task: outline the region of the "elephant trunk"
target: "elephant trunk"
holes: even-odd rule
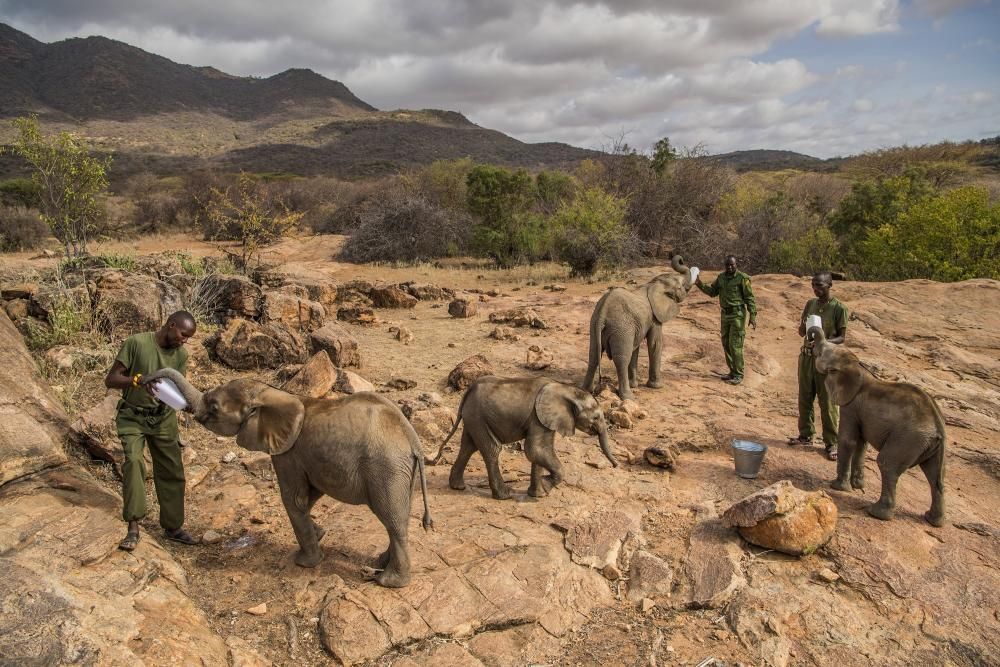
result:
[[[685,274],[685,281],[684,286],[686,290],[690,290],[693,284],[691,268],[686,265],[681,255],[677,254],[672,257],[671,261],[671,265],[674,270],[679,273]]]
[[[173,369],[165,368],[157,371],[146,379],[151,380],[159,378],[168,379],[175,384],[188,404],[186,411],[192,412],[196,415],[201,412],[202,402],[202,393],[191,384],[184,375]]]
[[[618,467],[618,463],[611,450],[608,438],[607,428],[606,424],[602,424],[597,428],[597,433],[601,450],[613,467]]]

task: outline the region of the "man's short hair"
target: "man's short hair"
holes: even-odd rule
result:
[[[813,280],[824,280],[832,285],[833,279],[832,273],[829,269],[824,269],[816,272],[813,276]]]
[[[737,259],[735,255],[729,254],[730,255],[726,255],[724,259],[724,263],[726,263],[730,261],[728,260],[733,260],[734,264],[737,260]]]
[[[178,327],[189,326],[196,327],[196,322],[194,316],[189,312],[185,310],[181,310],[173,313],[167,318],[166,324],[173,324]]]

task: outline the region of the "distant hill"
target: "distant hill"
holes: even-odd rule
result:
[[[843,160],[839,158],[823,159],[791,151],[783,150],[758,150],[745,150],[710,156],[706,159],[723,164],[732,168],[739,172],[754,171],[775,171],[787,169],[792,169],[812,171],[835,171]]]
[[[491,163],[536,168],[566,167],[600,153],[557,143],[528,144],[472,123],[459,112],[435,110],[382,112],[357,97],[343,84],[306,69],[291,69],[267,78],[232,76],[211,67],[185,66],[127,44],[102,37],[75,38],[47,44],[0,23],[0,119],[37,113],[46,132],[68,129],[86,136],[97,150],[115,155],[111,178],[118,180],[139,170],[169,175],[200,167],[309,174],[324,173],[349,178],[391,173],[439,159],[465,157]],[[0,176],[20,172],[24,168],[9,155],[0,157]],[[1,127],[0,141],[10,141],[12,129]]]

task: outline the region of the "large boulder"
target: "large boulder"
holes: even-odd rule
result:
[[[291,294],[287,291],[274,291],[264,294],[261,310],[261,321],[265,323],[279,322],[291,328],[303,331],[312,331],[321,327],[325,316],[325,310],[322,304]]]
[[[124,454],[118,437],[115,422],[117,415],[117,405],[122,395],[117,391],[110,393],[97,405],[80,415],[71,425],[71,434],[73,439],[94,457],[114,463],[122,464],[124,458]]]
[[[508,324],[515,327],[528,327],[540,329],[545,329],[546,325],[532,308],[516,308],[512,309],[492,312],[489,316],[489,321],[498,324]]]
[[[361,358],[357,340],[342,326],[333,322],[329,322],[319,329],[311,333],[310,338],[312,349],[316,351],[325,350],[336,367],[361,367]]]
[[[325,396],[333,387],[337,379],[337,371],[328,354],[325,350],[320,350],[309,359],[300,369],[283,387],[287,391],[300,395],[318,398]]]
[[[836,506],[828,495],[822,491],[809,492],[798,489],[788,480],[782,480],[745,498],[731,506],[722,516],[725,526],[736,527],[743,538],[756,545],[794,555],[805,555],[811,553],[828,542],[834,533],[838,514]]]
[[[368,295],[375,307],[384,308],[413,308],[419,300],[414,296],[394,285],[389,286],[379,286],[372,288]]]
[[[450,373],[448,377],[448,384],[452,387],[458,390],[464,390],[476,380],[480,377],[488,375],[493,375],[495,371],[490,361],[483,354],[476,354],[466,359],[456,366]]]
[[[338,308],[337,313],[337,319],[348,323],[366,326],[375,325],[378,321],[373,309],[369,307],[360,305],[351,305]]]
[[[444,300],[453,298],[454,294],[454,290],[447,288],[443,288],[432,284],[413,282],[401,283],[400,287],[416,298],[422,301],[435,300]]]
[[[305,344],[299,336],[282,324],[276,323],[262,325],[245,319],[232,319],[225,328],[219,331],[206,342],[218,360],[232,368],[240,370],[251,370],[263,368],[275,369],[290,363],[304,363],[308,355]]]
[[[29,474],[64,461],[65,456],[60,445],[69,432],[69,418],[50,388],[40,380],[35,362],[25,345],[21,336],[5,313],[0,313],[0,406],[8,417],[0,420],[7,427],[0,434],[0,460],[5,471],[0,478],[0,482],[24,474]]]
[[[115,334],[119,337],[158,329],[169,315],[185,307],[179,290],[170,284],[147,275],[108,270],[102,272],[95,278],[93,299],[95,324],[103,331]]]
[[[449,302],[448,311],[451,316],[457,318],[470,318],[476,315],[478,311],[478,306],[477,301],[465,298],[459,298]]]
[[[337,392],[348,394],[352,394],[360,392],[371,392],[375,389],[372,383],[358,374],[348,370],[341,369],[337,369],[337,376],[333,388]]]
[[[235,318],[257,319],[260,315],[263,295],[261,288],[246,277],[233,275],[211,274],[198,281],[191,290],[191,299],[192,308],[207,315],[220,324],[224,324]]]

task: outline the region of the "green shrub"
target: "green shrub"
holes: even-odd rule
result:
[[[626,259],[630,245],[630,234],[624,220],[627,206],[625,201],[598,188],[588,188],[579,193],[573,201],[563,204],[550,220],[555,238],[555,254],[557,259],[569,264],[573,275],[591,276],[598,268],[611,268],[621,265]]]
[[[477,165],[469,173],[467,180],[468,209],[479,220],[473,231],[473,246],[478,253],[492,259],[501,267],[508,267],[522,261],[533,261],[534,257],[527,246],[539,245],[538,223],[529,211],[536,199],[535,183],[525,170],[511,171],[502,167],[487,165]]]
[[[0,205],[14,207],[39,208],[41,190],[39,185],[30,179],[18,178],[0,182]]]
[[[991,205],[986,188],[964,187],[916,203],[898,215],[895,220],[883,224],[871,231],[859,245],[860,277],[871,280],[897,280],[921,278],[943,281],[955,281],[976,278],[1000,279],[1000,205]]]
[[[137,270],[138,266],[135,256],[133,255],[109,252],[110,253],[102,253],[98,256],[108,268],[110,268],[133,272]]]
[[[429,202],[439,207],[463,213],[467,211],[468,193],[467,179],[474,165],[473,161],[467,157],[462,159],[436,161],[414,173],[411,177],[415,190]]]
[[[48,326],[28,320],[26,342],[31,349],[40,350],[45,350],[58,345],[78,343],[81,336],[89,332],[91,328],[91,310],[89,304],[81,303],[67,295],[53,301],[48,317]]]
[[[767,271],[775,273],[792,273],[798,275],[811,275],[822,268],[841,267],[840,253],[836,238],[827,227],[817,227],[796,238],[776,241],[771,244],[767,267]]]
[[[0,251],[16,251],[36,249],[49,237],[49,229],[37,211],[19,206],[0,208]]]

